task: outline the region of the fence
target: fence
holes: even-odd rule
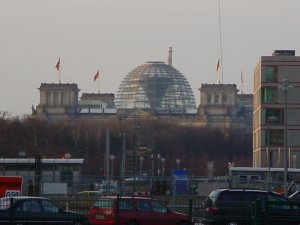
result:
[[[112,177],[75,175],[70,176],[66,175],[61,175],[54,174],[50,176],[46,175],[37,178],[32,174],[30,175],[22,175],[23,179],[22,195],[33,195],[52,194],[56,195],[60,194],[67,195],[75,195],[82,191],[99,191],[105,194],[114,194],[118,193],[122,194],[145,193],[150,193],[153,195],[194,195],[207,196],[212,190],[220,188],[252,188],[264,190],[275,190],[282,187],[282,183],[268,182],[260,180],[250,180],[245,182],[237,177],[188,177],[184,180],[177,180],[171,176],[137,176],[136,178],[130,177],[121,178],[116,176]]]
[[[259,198],[250,205],[237,207],[239,208],[230,207],[230,201],[228,202],[227,211],[218,212],[214,217],[215,224],[218,225],[228,224],[228,222],[235,222],[236,224],[251,225],[278,225],[287,224],[295,225],[300,223],[300,202],[298,201],[294,202],[270,201],[264,203]],[[190,220],[197,224],[202,224],[205,217],[203,213],[203,203],[206,198],[196,195],[192,196],[151,196],[157,199],[173,211],[184,213],[189,215]],[[88,215],[88,211],[97,199],[97,196],[84,196],[78,195],[72,196],[51,195],[47,196],[43,196],[58,204],[62,208],[68,210],[79,212],[81,214]],[[0,201],[0,215],[3,215],[1,211],[8,208],[13,199],[9,199],[10,202],[6,201],[7,202]],[[7,224],[13,223],[15,219],[15,211],[8,211],[9,215],[6,219]],[[3,224],[3,216],[0,219],[0,224]],[[206,216],[206,220],[213,219]]]

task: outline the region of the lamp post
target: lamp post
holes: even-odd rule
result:
[[[153,153],[150,155],[151,159],[151,180],[150,189],[152,193],[153,190],[153,183],[154,169],[154,154]]]
[[[159,154],[157,154],[157,174],[159,177],[160,173],[160,161],[161,155]]]
[[[125,171],[126,153],[126,148],[125,150],[126,144],[126,136],[124,122],[125,124],[125,117],[121,117],[120,119],[119,117],[120,134],[122,137],[122,143],[121,166],[120,176],[121,180],[120,185],[120,194],[122,195],[124,187],[125,177]]]
[[[139,171],[140,169],[139,173],[140,179],[141,182],[142,170],[142,166],[144,158],[145,157],[141,156],[139,158],[139,165],[140,163],[139,167],[140,165]]]
[[[165,167],[164,162],[165,164],[165,158],[161,158],[162,168],[162,176],[166,175],[165,174]]]
[[[272,123],[277,121],[277,117],[273,116],[269,116],[271,117],[267,117],[267,163],[268,167],[267,182],[270,182],[270,167],[272,166],[271,163],[273,160],[272,161],[271,156],[270,145],[271,147],[270,138],[270,126]]]
[[[176,161],[176,169],[179,170],[180,166],[180,164],[181,160],[177,158]]]
[[[109,159],[111,160],[111,170],[110,168],[111,173],[110,176],[112,180],[113,178],[113,162],[114,164],[115,155],[110,155]]]
[[[288,150],[287,147],[287,97],[289,90],[290,87],[288,79],[285,79],[281,80],[281,85],[278,87],[280,87],[282,92],[284,95],[284,196],[287,197],[287,157]]]

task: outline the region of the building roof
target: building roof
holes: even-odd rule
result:
[[[151,61],[139,66],[132,70],[123,80],[119,88],[116,100],[116,107],[125,109],[128,108],[148,108],[152,109],[171,108],[177,108],[181,109],[196,108],[196,104],[192,90],[188,82],[182,73],[173,67],[162,62],[156,61]]]

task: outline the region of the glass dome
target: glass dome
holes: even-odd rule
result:
[[[116,107],[120,109],[140,108],[145,109],[196,109],[196,104],[192,90],[187,80],[177,69],[162,62],[157,62],[148,62],[134,69],[125,77],[120,85],[116,98]]]

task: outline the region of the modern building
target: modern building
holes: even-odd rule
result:
[[[295,50],[275,50],[272,56],[262,56],[257,65],[254,72],[254,88],[253,123],[253,167],[285,167],[285,157],[287,160],[287,167],[293,167],[295,168],[300,166],[300,97],[300,56],[295,56]]]
[[[56,159],[52,158],[46,159],[42,159],[38,160],[33,158],[0,158],[0,176],[14,176],[23,178],[22,191],[23,195],[28,195],[30,191],[29,188],[30,184],[34,185],[38,185],[40,190],[42,194],[47,194],[47,191],[51,191],[56,194],[61,191],[65,191],[69,194],[74,194],[81,190],[81,178],[83,174],[84,166],[84,159]],[[56,190],[51,190],[47,189],[47,185],[56,185]],[[58,190],[59,187],[65,187],[64,190]]]

